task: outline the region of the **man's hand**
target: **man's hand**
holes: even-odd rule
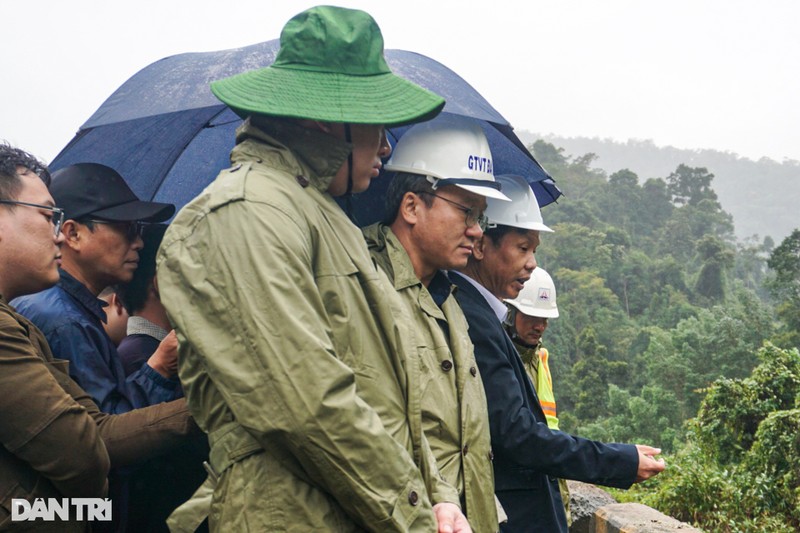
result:
[[[661,449],[651,447],[644,445],[636,445],[639,455],[639,461],[637,475],[635,482],[639,483],[662,472],[665,468],[665,464],[663,459],[655,459],[654,456],[661,453]]]
[[[173,329],[161,342],[156,350],[146,363],[160,374],[166,378],[171,378],[177,375],[177,370],[178,342],[176,333]]]
[[[472,533],[471,528],[466,518],[462,513],[460,509],[456,504],[445,502],[434,505],[433,508],[438,524],[438,533]]]

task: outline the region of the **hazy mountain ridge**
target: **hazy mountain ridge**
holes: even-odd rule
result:
[[[762,237],[769,235],[778,243],[800,225],[800,217],[797,203],[800,198],[800,162],[793,160],[778,162],[768,158],[762,158],[757,161],[742,157],[734,153],[708,149],[698,150],[679,149],[671,146],[659,147],[649,140],[632,140],[621,142],[608,139],[547,135],[518,130],[517,134],[527,146],[539,138],[564,149],[564,155],[579,156],[594,152],[598,157],[592,165],[610,174],[626,168],[638,174],[641,183],[650,178],[665,178],[682,163],[692,167],[704,167],[716,176],[711,184],[723,208],[734,217],[735,231],[738,238],[744,238],[756,234]],[[564,191],[565,195],[569,196],[569,191]]]

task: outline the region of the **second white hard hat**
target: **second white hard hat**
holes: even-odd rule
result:
[[[487,199],[487,207],[485,214],[489,220],[490,226],[505,225],[524,229],[550,232],[554,231],[544,224],[540,209],[533,190],[525,178],[515,175],[502,175],[496,177],[496,181],[501,184],[502,190],[511,200],[510,202],[496,201],[491,198]]]

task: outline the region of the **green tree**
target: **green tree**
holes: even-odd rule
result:
[[[657,235],[662,229],[671,216],[675,208],[671,201],[666,182],[662,179],[656,179],[652,178],[645,181],[642,187],[642,204],[639,210],[640,214],[637,221],[638,227],[640,227],[643,235],[651,238]],[[649,253],[653,249],[647,245],[647,241],[641,244]]]
[[[581,332],[578,344],[580,356],[574,368],[575,383],[577,391],[574,407],[575,416],[584,420],[593,420],[599,417],[607,415],[608,396],[607,392],[610,382],[624,380],[627,365],[622,362],[614,362],[609,360],[607,354],[607,347],[599,343],[593,328],[589,326]]]
[[[717,237],[712,235],[706,235],[696,245],[697,253],[702,266],[695,285],[695,292],[707,302],[712,303],[722,303],[725,298],[725,279],[726,271],[733,267],[735,255],[733,251]]]
[[[748,532],[752,531],[793,532],[800,529],[800,507],[797,503],[800,492],[800,405],[800,353],[796,350],[783,350],[767,343],[758,353],[759,364],[748,377],[736,380],[720,379],[709,388],[697,419],[690,423],[685,447],[668,460],[668,469],[651,483],[636,488],[632,493],[642,495],[641,501],[680,519],[690,521],[709,532]]]
[[[782,346],[789,346],[800,347],[800,229],[795,229],[771,254],[767,263],[772,272],[772,276],[766,284],[771,293],[777,302],[776,313],[783,323],[783,327],[779,341]]]
[[[674,204],[679,205],[690,205],[695,206],[704,200],[717,201],[717,196],[711,187],[711,183],[714,177],[706,168],[693,168],[683,164],[680,164],[675,171],[666,178],[667,190],[671,197]]]
[[[554,233],[544,235],[537,257],[542,257],[549,270],[566,269],[599,273],[607,271],[612,262],[612,254],[613,246],[606,243],[606,233],[598,230],[593,230],[586,226],[574,223],[565,223],[556,225]]]

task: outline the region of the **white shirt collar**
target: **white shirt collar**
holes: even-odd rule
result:
[[[496,315],[499,321],[503,322],[508,312],[508,309],[505,303],[499,299],[490,292],[481,284],[462,272],[454,271],[449,271],[449,273],[454,273],[461,276],[473,285],[486,300]]]

